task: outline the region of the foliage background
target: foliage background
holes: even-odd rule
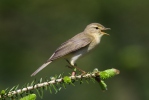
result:
[[[113,30],[108,31],[111,37],[104,36],[100,44],[94,51],[94,53],[91,53],[77,62],[80,67],[86,71],[90,71],[97,67],[101,70],[112,68],[116,68],[121,70],[121,74],[113,78],[106,81],[108,85],[108,91],[102,92],[97,84],[92,83],[86,84],[80,86],[78,82],[75,87],[69,85],[65,91],[64,89],[56,95],[51,95],[46,91],[43,99],[46,100],[50,98],[56,100],[56,99],[75,100],[79,99],[86,100],[94,99],[107,100],[109,99],[114,100],[149,100],[149,81],[148,77],[149,65],[148,63],[149,59],[149,33],[148,29],[149,25],[149,11],[148,13],[149,5],[149,1],[147,0],[87,0],[78,0],[80,1],[66,0],[57,1],[55,0],[9,0],[0,0],[0,88],[1,90],[18,84],[22,85],[25,83],[30,82],[36,77],[30,77],[30,74],[49,58],[55,49],[63,42],[73,36],[77,33],[83,31],[87,24],[94,22],[98,22],[102,24],[107,27],[109,27]],[[58,61],[53,63],[48,67],[39,73],[36,78],[44,77],[62,73],[63,71],[66,74],[72,71],[65,67],[67,63],[63,60]],[[40,100],[40,98],[36,99]]]

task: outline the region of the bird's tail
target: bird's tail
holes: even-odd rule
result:
[[[34,76],[40,71],[44,68],[53,61],[50,61],[45,63],[37,69],[32,75],[31,73],[31,77]]]

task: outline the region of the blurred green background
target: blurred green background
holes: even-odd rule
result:
[[[53,63],[34,77],[30,77],[31,73],[35,71],[38,67],[46,61],[60,44],[73,36],[78,33],[83,31],[86,26],[87,25],[93,22],[97,22],[102,24],[106,27],[113,29],[107,32],[111,35],[109,36],[104,36],[102,39],[100,44],[94,51],[78,61],[77,62],[78,66],[87,71],[91,71],[95,68],[98,68],[100,70],[104,70],[110,68],[116,68],[121,71],[120,75],[110,79],[106,80],[108,87],[108,91],[102,92],[98,84],[94,83],[80,85],[77,83],[75,87],[71,86],[67,86],[67,89],[63,89],[57,94],[51,94],[45,91],[43,100],[48,100],[50,99],[55,100],[59,99],[72,100],[95,100],[93,99],[104,100],[149,100],[149,77],[148,79],[149,71],[149,4],[149,0],[81,0],[77,1],[63,0],[59,1],[53,0],[0,0],[0,88],[1,90],[18,84],[22,85],[25,83],[30,82],[35,78],[39,79],[41,77],[51,76],[57,74],[65,72],[66,73],[73,71],[65,67],[68,63],[63,60],[59,60]],[[40,100],[39,96],[37,100]]]

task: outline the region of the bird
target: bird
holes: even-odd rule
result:
[[[33,73],[32,72],[31,76],[34,76],[48,65],[54,61],[61,58],[67,59],[65,60],[68,61],[71,66],[77,69],[82,72],[86,72],[76,66],[76,60],[93,49],[94,48],[99,44],[102,36],[105,35],[110,35],[107,33],[103,31],[108,30],[110,30],[110,28],[107,28],[102,25],[98,23],[92,23],[88,25],[87,25],[83,32],[77,34],[73,37],[69,39],[65,42],[60,45],[55,51],[49,59],[42,65]]]

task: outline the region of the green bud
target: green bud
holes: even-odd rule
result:
[[[116,69],[112,68],[113,69],[108,69],[104,71],[99,72],[100,74],[100,78],[102,79],[106,79],[114,76],[120,73],[120,71]]]
[[[71,78],[69,76],[65,76],[63,79],[64,83],[68,84],[71,83],[72,83]]]

